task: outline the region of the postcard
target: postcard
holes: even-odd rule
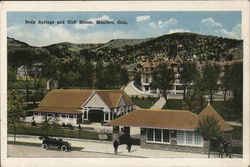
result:
[[[248,2],[219,2],[173,1],[169,2],[157,1],[136,2],[138,1],[68,2],[6,2],[1,4],[1,160],[1,166],[147,166],[249,166],[249,15]]]

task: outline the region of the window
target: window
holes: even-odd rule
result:
[[[201,145],[202,143],[203,138],[201,134],[197,132],[195,132],[195,138],[194,143],[198,145]]]
[[[155,141],[157,141],[161,142],[162,138],[162,130],[160,129],[155,129]]]
[[[74,116],[73,115],[69,115],[69,118],[73,118]]]
[[[66,115],[62,115],[64,114],[60,115],[63,117],[61,118],[66,118]]]
[[[163,130],[163,142],[170,142],[170,131],[168,130]]]
[[[191,145],[202,146],[203,144],[203,139],[202,135],[197,132],[187,131],[177,131],[177,144],[182,145]]]
[[[153,141],[153,129],[147,129],[147,141]]]
[[[188,132],[187,130],[186,135],[186,143],[188,144],[192,144],[193,140],[192,141],[193,136],[193,132]]]
[[[185,139],[184,136],[184,131],[177,131],[177,144],[184,144]]]
[[[146,138],[147,136],[147,141],[152,142],[159,142],[170,143],[170,132],[169,130],[157,129],[147,129]]]

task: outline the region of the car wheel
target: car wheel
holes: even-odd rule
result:
[[[62,151],[66,152],[67,150],[67,146],[63,145],[61,147],[61,151]]]
[[[46,144],[42,144],[42,148],[46,150],[48,149],[48,145]]]

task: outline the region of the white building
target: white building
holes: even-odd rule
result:
[[[79,124],[86,122],[107,122],[127,113],[134,110],[134,105],[126,93],[122,90],[77,90],[57,89],[48,93],[43,99],[39,105],[39,107],[33,110],[33,119],[36,123],[40,123],[45,120],[47,120],[51,122],[55,121],[61,124],[63,123],[70,124],[74,125]]]

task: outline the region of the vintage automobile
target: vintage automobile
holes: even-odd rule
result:
[[[44,141],[42,143],[42,148],[46,150],[49,148],[53,148],[52,147],[60,149],[60,150],[65,152],[69,150],[71,150],[71,144],[66,141],[64,141],[60,138],[58,139],[46,136],[40,136],[39,139]]]

